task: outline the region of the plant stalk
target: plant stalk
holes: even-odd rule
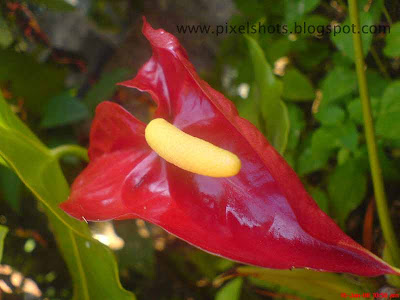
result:
[[[66,155],[73,155],[78,157],[84,161],[89,162],[89,159],[87,149],[77,145],[70,145],[66,144],[68,145],[62,145],[55,148],[51,150],[52,153],[57,160]]]
[[[383,234],[388,248],[396,266],[400,266],[400,250],[399,246],[392,223],[386,198],[381,167],[379,161],[371,108],[365,71],[365,64],[363,55],[360,24],[357,0],[349,0],[349,11],[351,23],[355,26],[355,33],[353,33],[353,42],[355,54],[355,59],[358,81],[360,97],[362,105],[365,133],[370,164],[377,210]]]

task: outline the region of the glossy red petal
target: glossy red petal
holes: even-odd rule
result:
[[[126,151],[117,151],[110,154],[104,155],[91,162],[88,166],[75,180],[71,188],[71,193],[67,201],[59,206],[66,212],[77,219],[95,221],[100,221],[132,216],[135,216],[128,209],[122,199],[121,195],[125,180],[134,169],[138,167],[144,158],[151,154],[150,150],[144,151],[135,151],[135,152],[124,150]]]
[[[144,130],[146,125],[138,120],[119,105],[111,102],[105,101],[98,105],[96,109],[96,114],[92,124],[90,135],[90,141],[89,156],[91,161],[92,161],[106,153],[111,153],[118,150],[131,150],[143,148],[148,148],[147,143],[144,137]]]
[[[239,117],[233,104],[221,94],[213,89],[197,75],[184,50],[175,37],[161,29],[155,30],[144,20],[143,32],[153,47],[153,56],[141,69],[135,78],[121,84],[126,86],[149,92],[158,104],[157,117],[163,117],[186,132],[213,143],[238,155],[242,162],[242,169],[237,176],[229,178],[210,178],[189,173],[167,163],[162,171],[168,176],[169,193],[173,200],[169,202],[163,213],[154,215],[140,210],[139,216],[159,225],[172,233],[194,245],[212,253],[242,262],[260,266],[276,268],[306,267],[320,270],[352,273],[360,275],[372,276],[398,272],[348,237],[339,228],[316,204],[307,193],[295,173],[255,127],[247,121]],[[130,192],[124,202],[132,201]]]
[[[135,215],[122,200],[123,188],[132,173],[140,173],[143,177],[149,170],[149,165],[143,167],[143,162],[147,157],[154,158],[154,153],[148,146],[144,137],[144,131],[145,125],[136,119],[128,112],[116,103],[104,102],[97,107],[95,117],[91,129],[89,154],[91,161],[88,166],[76,179],[71,188],[71,193],[67,201],[61,204],[62,209],[75,218],[90,220],[107,220],[117,218],[135,217]],[[161,162],[153,159],[153,165],[157,166]],[[144,183],[141,188],[145,187]]]

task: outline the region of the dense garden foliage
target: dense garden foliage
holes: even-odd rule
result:
[[[153,117],[155,106],[149,95],[120,87],[116,83],[132,78],[152,54],[140,33],[142,14],[156,28],[165,28],[180,40],[201,77],[235,103],[240,115],[254,124],[293,168],[319,207],[333,219],[344,232],[373,253],[395,266],[400,267],[398,242],[400,229],[400,80],[400,2],[379,0],[341,0],[225,1],[221,7],[212,2],[180,4],[176,1],[94,0],[90,1],[44,0],[15,1],[5,0],[0,3],[0,252],[0,299],[22,299],[27,292],[35,299],[215,299],[337,299],[345,295],[399,294],[399,276],[367,278],[344,274],[318,272],[306,269],[278,270],[245,266],[201,251],[168,234],[158,227],[138,219],[88,224],[73,219],[58,207],[68,198],[70,184],[86,166],[90,127],[97,105],[106,99],[120,104],[142,121],[147,122]],[[376,137],[365,136],[365,129],[371,124],[363,107],[370,98]],[[361,34],[362,48],[357,49],[356,33],[351,32],[355,20],[366,30]],[[197,29],[190,33],[187,26],[219,30],[218,34]],[[31,279],[20,282],[14,278],[18,272]],[[371,160],[375,148],[379,164]],[[380,167],[386,194],[380,185]],[[199,16],[199,5],[207,12]]]

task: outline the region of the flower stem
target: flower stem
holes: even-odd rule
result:
[[[77,145],[70,145],[66,144],[68,145],[62,145],[55,148],[51,150],[52,153],[57,160],[66,155],[73,155],[78,157],[87,162],[89,161],[87,149]]]
[[[359,91],[362,105],[365,133],[368,151],[374,190],[378,215],[380,221],[383,234],[387,244],[388,248],[396,266],[400,266],[400,248],[392,225],[384,188],[382,173],[379,161],[372,116],[371,108],[365,71],[365,64],[362,49],[362,45],[360,25],[357,0],[349,0],[349,10],[351,23],[354,24],[355,28],[353,36],[353,42],[355,54],[356,69],[357,73],[359,87]]]

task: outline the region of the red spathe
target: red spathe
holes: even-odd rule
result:
[[[158,106],[155,117],[165,119],[188,134],[208,141],[237,155],[243,164],[238,175],[227,178],[212,178],[184,171],[160,158],[147,144],[144,137],[145,125],[117,104],[105,101],[98,106],[91,131],[89,155],[91,162],[73,183],[70,198],[60,205],[67,213],[76,218],[96,221],[114,219],[141,218],[157,225],[193,245],[211,253],[244,263],[265,267],[281,269],[305,267],[323,271],[344,272],[368,276],[399,273],[393,268],[352,240],[321,210],[307,193],[296,174],[256,128],[248,121],[240,117],[232,103],[221,94],[213,89],[197,75],[184,50],[174,36],[161,29],[155,30],[144,20],[143,32],[153,48],[153,56],[141,69],[134,79],[127,81],[121,85],[149,92]]]

